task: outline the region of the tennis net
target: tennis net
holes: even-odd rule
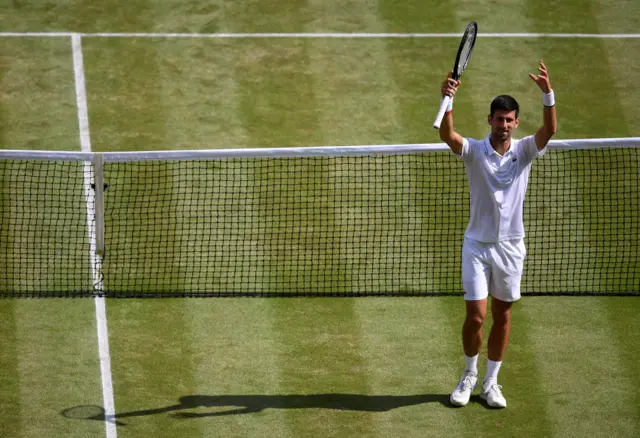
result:
[[[432,295],[461,293],[461,247],[469,209],[467,181],[462,162],[454,158],[444,144],[416,145],[118,153],[75,153],[0,151],[0,296],[74,296],[153,297],[186,296],[285,296]],[[527,251],[522,287],[525,294],[589,294],[640,295],[640,196],[639,192],[640,138],[553,141],[549,152],[533,163],[524,214]]]

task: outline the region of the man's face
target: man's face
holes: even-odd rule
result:
[[[496,110],[493,115],[488,117],[488,121],[491,128],[491,137],[503,141],[505,141],[511,138],[514,129],[518,127],[519,123],[519,120],[516,116],[515,111]]]

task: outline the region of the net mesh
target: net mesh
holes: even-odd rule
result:
[[[85,172],[90,172],[90,168],[79,162],[11,160],[0,160],[0,294],[17,295],[73,295],[93,293],[93,288],[87,215],[87,200],[84,187]]]
[[[105,255],[99,262],[92,258],[90,242],[92,193],[87,193],[87,167],[81,162],[0,161],[2,183],[0,243],[0,295],[26,295],[189,296],[406,295],[461,294],[461,247],[469,212],[468,188],[463,163],[444,151],[401,155],[329,156],[168,161],[105,162]],[[553,150],[534,162],[524,212],[527,252],[521,290],[528,294],[640,294],[639,259],[639,149],[615,149]]]

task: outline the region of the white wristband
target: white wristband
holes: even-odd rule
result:
[[[554,91],[552,90],[548,93],[543,93],[543,105],[546,107],[551,107],[555,106],[555,100]]]
[[[453,99],[452,97],[449,101],[446,111],[448,113],[452,112],[453,108]]]

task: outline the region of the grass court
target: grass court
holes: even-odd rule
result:
[[[440,83],[451,66],[459,37],[211,37],[221,33],[460,33],[470,19],[478,21],[480,35],[455,103],[456,130],[468,137],[485,137],[487,105],[496,94],[511,93],[521,104],[519,135],[531,133],[541,124],[540,91],[527,76],[544,58],[557,96],[560,139],[638,136],[640,61],[640,4],[634,1],[474,1],[310,0],[176,1],[96,2],[5,2],[0,8],[1,29],[0,44],[0,148],[81,151],[71,35],[31,35],[27,33],[81,32],[91,148],[93,152],[419,143],[440,142],[431,124],[437,108]],[[89,299],[0,299],[0,420],[4,435],[14,437],[55,436],[148,436],[293,437],[556,436],[636,436],[640,430],[640,371],[636,353],[640,348],[640,300],[634,297],[525,297],[514,309],[512,337],[499,378],[509,407],[499,411],[487,409],[476,395],[464,410],[448,407],[448,398],[463,369],[460,330],[464,315],[461,297],[419,298],[317,298],[107,299],[106,310],[116,428],[105,429],[95,302]],[[618,37],[486,36],[482,33],[516,33],[613,34]],[[193,38],[164,35],[169,33],[204,34]],[[481,352],[480,373],[486,369],[486,349]],[[99,32],[139,34],[98,36]]]

